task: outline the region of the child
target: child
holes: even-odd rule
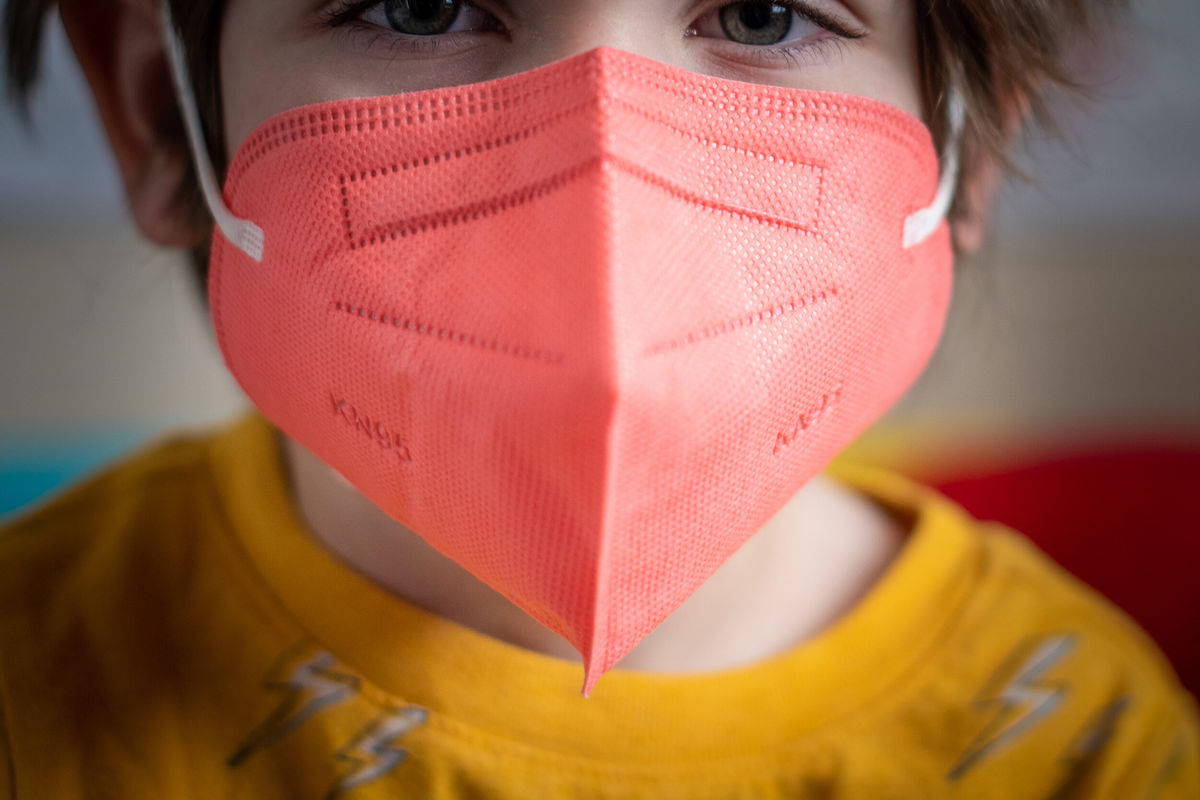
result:
[[[979,243],[992,176],[1016,127],[1061,73],[1062,44],[1101,13],[1095,1],[699,2],[680,0],[384,0],[380,2],[62,0],[60,15],[95,96],[138,226],[153,242],[197,253],[223,355],[259,411],[210,436],[174,438],[133,455],[3,532],[2,790],[15,797],[678,797],[1195,797],[1200,789],[1196,708],[1138,628],[1010,531],[972,521],[945,500],[890,473],[827,464],[910,385],[937,341],[949,296],[952,233],[963,251]],[[46,0],[8,0],[10,64],[19,87],[29,87]],[[219,193],[210,160],[226,174]]]

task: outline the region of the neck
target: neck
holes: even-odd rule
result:
[[[660,672],[683,672],[728,669],[768,658],[795,647],[836,622],[875,584],[903,543],[903,525],[865,498],[820,475],[804,486],[771,520],[621,662],[620,668]],[[284,453],[297,510],[319,542],[353,569],[391,593],[430,612],[517,646],[578,663],[581,659],[571,646],[482,582],[425,543],[416,533],[391,519],[309,451],[284,436]]]

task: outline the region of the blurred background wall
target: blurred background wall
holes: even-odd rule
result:
[[[1045,439],[1134,437],[1200,441],[1200,5],[1196,0],[1143,0],[1119,40],[1080,49],[1093,88],[1090,103],[1062,102],[1065,144],[1035,133],[1025,139],[1021,161],[1035,183],[1006,185],[997,204],[994,239],[980,256],[963,266],[952,317],[942,348],[922,382],[873,434],[877,452],[904,459],[956,448],[998,448]],[[181,258],[143,244],[126,219],[124,201],[89,97],[56,24],[50,37],[44,80],[33,102],[34,131],[26,133],[10,105],[0,106],[0,513],[11,511],[167,429],[210,424],[237,412],[246,402],[224,370]]]

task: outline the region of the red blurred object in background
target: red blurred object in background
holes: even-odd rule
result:
[[[1200,696],[1200,447],[1185,450],[1174,446],[1141,446],[1082,450],[1066,454],[1043,454],[998,468],[925,479],[981,519],[998,521],[1025,534],[1053,559],[1118,605],[1153,637],[1174,666],[1186,688]]]

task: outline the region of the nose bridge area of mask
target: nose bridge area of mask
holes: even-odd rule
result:
[[[627,280],[645,283],[639,340],[629,343],[637,353],[659,351],[696,332],[671,322],[689,313],[657,314],[653,303],[695,304],[700,309],[726,308],[719,319],[698,319],[695,330],[827,290],[820,275],[807,275],[805,285],[779,288],[779,297],[761,297],[753,264],[762,264],[764,285],[773,262],[820,262],[830,210],[827,194],[853,180],[837,113],[812,114],[830,135],[800,135],[796,109],[770,108],[735,94],[713,95],[648,60],[604,48],[514,79],[427,93],[336,102],[288,112],[256,131],[239,150],[231,166],[225,195],[254,218],[270,218],[269,231],[294,261],[337,281],[342,290],[328,302],[391,318],[401,313],[510,350],[560,358],[582,321],[612,308],[594,270],[630,273]],[[713,255],[691,246],[704,240],[699,231],[676,230],[668,240],[680,243],[653,259],[665,225],[697,223],[677,208],[696,208],[732,261],[752,267],[713,273],[708,286],[681,289],[665,299],[661,276],[685,277],[685,264]],[[479,254],[509,257],[520,249],[530,268],[520,277],[529,304],[521,314],[497,302],[495,292],[462,293],[462,281],[496,279]],[[374,264],[393,264],[396,297],[377,298],[361,257],[367,251]],[[279,187],[287,183],[285,194],[324,210],[318,217],[278,213]],[[788,237],[767,237],[773,229],[792,232]],[[307,242],[312,255],[296,249],[295,243]],[[911,157],[903,147],[895,147],[896,158]],[[555,296],[555,305],[534,300]]]
[[[516,82],[498,87],[450,89],[433,97],[389,97],[378,102],[360,101],[283,119],[247,143],[248,157],[235,159],[228,191],[233,192],[260,153],[286,138],[292,147],[310,147],[319,155],[319,138],[330,135],[362,140],[355,163],[337,162],[340,172],[327,176],[340,192],[347,247],[373,246],[479,214],[498,213],[556,191],[571,181],[596,180],[601,168],[623,174],[684,200],[747,211],[813,232],[817,228],[825,166],[796,151],[804,147],[781,125],[759,125],[757,146],[695,132],[710,127],[697,117],[713,114],[704,98],[685,95],[665,81],[654,85],[646,75],[631,74],[616,51],[600,51],[554,66],[561,74],[526,86]],[[389,139],[386,149],[369,146],[373,137]],[[436,179],[423,179],[421,172],[436,174]]]
[[[478,214],[471,201],[503,205],[531,193],[543,192],[600,164],[652,181],[666,153],[674,182],[658,179],[662,189],[696,197],[720,197],[726,205],[753,210],[813,231],[826,183],[823,164],[806,149],[818,140],[794,136],[795,124],[823,116],[821,100],[806,110],[777,95],[773,104],[732,89],[733,81],[701,87],[680,70],[605,47],[535,70],[487,83],[361,102],[327,103],[320,112],[286,112],[262,125],[238,150],[222,193],[211,166],[187,70],[185,53],[171,19],[169,3],[162,2],[161,16],[171,69],[204,197],[224,237],[257,262],[262,262],[266,234],[253,213],[237,215],[225,204],[237,179],[266,150],[333,131],[342,135],[387,136],[387,128],[403,128],[408,147],[385,158],[344,165],[339,176],[348,243],[357,246],[404,233],[404,224],[426,226],[435,212]],[[903,227],[903,247],[918,246],[936,230],[949,207],[957,174],[957,143],[962,127],[962,105],[951,103],[952,138],[947,169],[931,205],[914,204]],[[712,127],[713,119],[723,119],[731,130],[731,142],[705,138],[693,132]],[[411,181],[412,171],[441,163],[438,182]],[[645,130],[672,131],[675,146],[664,149],[658,141],[641,136]],[[471,158],[497,148],[507,148],[514,158]],[[478,198],[491,187],[508,187],[509,197]],[[385,195],[396,205],[386,210],[371,198]],[[461,123],[472,116],[486,120],[480,127]],[[511,147],[528,138],[538,146]],[[890,119],[884,127],[906,127]],[[401,193],[387,184],[403,182]]]

